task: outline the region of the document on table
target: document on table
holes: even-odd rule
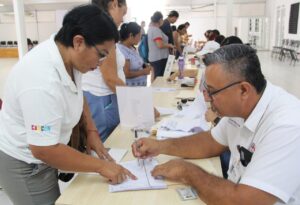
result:
[[[152,88],[153,92],[175,92],[176,90],[176,88],[170,88],[164,87],[166,88],[162,87],[154,87]]]
[[[178,113],[178,109],[173,108],[161,107],[156,107],[157,110],[160,114],[160,116],[171,115],[176,113],[177,111]]]
[[[151,172],[158,163],[157,160],[153,159],[147,159],[141,161],[141,165],[139,165],[137,160],[122,162],[121,165],[126,168],[133,174],[137,177],[137,180],[128,179],[124,182],[120,184],[114,185],[109,185],[109,192],[134,191],[132,190],[143,190],[162,189],[166,189],[167,187],[166,183],[161,179],[156,179],[152,177]]]

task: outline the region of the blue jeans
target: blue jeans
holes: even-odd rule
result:
[[[116,94],[113,94],[105,96],[96,96],[90,93],[91,92],[84,91],[84,95],[87,101],[93,119],[96,126],[102,142],[106,142],[105,141],[117,126],[120,122],[118,108],[117,102],[117,98]]]

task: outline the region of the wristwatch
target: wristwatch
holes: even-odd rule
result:
[[[213,122],[215,126],[216,125],[217,125],[221,119],[220,117],[216,117]]]

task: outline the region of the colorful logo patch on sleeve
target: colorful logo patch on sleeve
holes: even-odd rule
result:
[[[39,132],[47,132],[51,131],[51,126],[42,125],[44,126],[38,125],[31,125],[31,130]]]

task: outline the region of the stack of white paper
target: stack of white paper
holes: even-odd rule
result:
[[[185,136],[200,132],[210,130],[207,122],[205,119],[205,113],[207,109],[206,106],[203,95],[199,92],[195,100],[190,106],[186,107],[181,111],[165,119],[161,122],[157,131],[157,135],[158,139],[172,138],[176,138],[181,136]]]
[[[120,184],[114,185],[109,185],[109,192],[117,192],[135,190],[141,190],[162,189],[166,189],[167,187],[166,183],[163,180],[152,177],[151,172],[158,163],[156,160],[152,159],[146,159],[148,160],[144,160],[140,161],[141,165],[138,164],[137,160],[122,162],[121,165],[128,169],[128,170],[138,178],[137,180],[128,179],[124,182]]]

